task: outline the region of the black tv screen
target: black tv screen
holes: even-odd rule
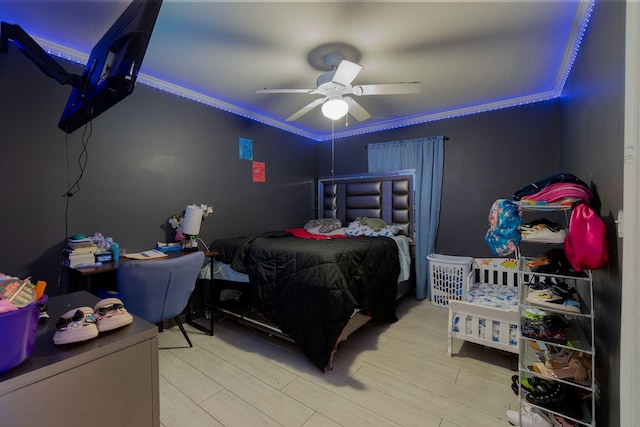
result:
[[[160,8],[162,0],[134,0],[125,10],[93,48],[78,84],[73,89],[57,127],[70,134],[132,93]]]

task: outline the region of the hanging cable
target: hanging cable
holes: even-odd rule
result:
[[[73,184],[69,185],[67,191],[61,196],[69,198],[71,197],[80,190],[80,182],[84,174],[85,170],[88,160],[88,143],[92,135],[92,121],[90,120],[85,127],[82,137],[82,149],[78,157],[77,163],[79,164],[80,173],[78,177]]]
[[[66,165],[67,173],[67,190],[61,197],[66,197],[64,219],[64,233],[65,233],[63,241],[66,247],[66,241],[69,236],[69,216],[70,198],[76,193],[80,191],[80,182],[84,174],[88,160],[88,144],[92,134],[92,119],[90,119],[85,126],[82,136],[82,148],[77,160],[80,169],[80,173],[77,179],[71,185],[70,183],[69,144],[69,134],[65,132]],[[61,293],[61,282],[64,271],[64,267],[61,261],[61,269],[57,281],[57,290],[59,296]],[[91,116],[93,116],[93,110]]]
[[[332,185],[334,185],[335,171],[335,149],[334,128],[334,122],[332,119],[331,124],[331,169]]]

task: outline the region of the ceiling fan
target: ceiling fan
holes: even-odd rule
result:
[[[327,117],[335,120],[344,116],[347,112],[360,122],[368,119],[372,116],[357,102],[350,95],[360,96],[377,95],[408,94],[419,93],[422,84],[418,82],[388,83],[384,84],[352,85],[353,81],[364,67],[346,59],[339,53],[330,53],[324,56],[324,61],[330,71],[321,74],[317,79],[317,87],[313,89],[257,89],[254,93],[296,93],[318,95],[323,96],[308,104],[287,118],[286,121],[295,121],[318,106],[323,105],[323,114]],[[331,108],[336,108],[335,113]]]

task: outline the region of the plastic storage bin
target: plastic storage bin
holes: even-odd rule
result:
[[[18,310],[0,314],[0,341],[2,348],[0,351],[0,374],[10,370],[27,360],[31,355],[34,349],[39,321],[41,308],[47,301],[46,293],[39,301],[30,304]]]
[[[470,275],[473,258],[471,257],[452,256],[436,254],[432,254],[427,257],[429,264],[431,291],[431,300],[434,305],[444,307],[448,307],[448,299],[463,300],[467,277]]]

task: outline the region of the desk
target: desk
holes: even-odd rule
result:
[[[119,260],[115,260],[110,262],[104,262],[97,266],[82,268],[66,267],[72,273],[72,291],[86,290],[95,294],[91,281],[93,277],[114,273],[121,264],[134,260],[122,256]],[[167,254],[169,258],[188,254],[188,252],[172,252]],[[204,253],[205,257],[213,258],[218,255],[218,252],[205,251]],[[157,260],[167,259],[167,257],[144,260],[146,262],[150,262]],[[115,276],[112,283],[115,285]]]
[[[82,268],[77,268],[65,266],[70,272],[71,276],[71,291],[77,291],[86,290],[93,294],[97,294],[97,289],[94,288],[92,278],[98,276],[103,280],[107,274],[113,276],[110,281],[115,288],[115,272],[120,264],[127,262],[129,259],[124,257],[110,262],[104,262],[97,266]]]
[[[123,257],[118,260],[103,263],[99,266],[83,268],[74,268],[68,267],[72,275],[72,290],[86,290],[97,295],[97,289],[94,289],[91,278],[108,274],[113,274],[112,283],[115,290],[116,282],[115,273],[119,265],[133,260]],[[191,300],[187,307],[186,322],[190,325],[199,330],[213,336],[214,332],[214,325],[213,306],[211,309],[210,324],[208,328],[196,321],[190,308],[192,304]],[[213,274],[213,261],[219,252],[211,251],[204,251],[204,256],[210,258],[210,264],[211,274]],[[190,252],[173,252],[168,254],[168,257],[175,257],[184,255]],[[142,261],[145,262],[153,262],[157,260],[167,259],[167,257],[163,257]],[[213,298],[213,281],[210,281],[211,285],[211,298]],[[200,298],[196,294],[193,299]]]
[[[0,376],[0,404],[1,424],[14,427],[53,426],[80,426],[97,423],[116,417],[113,423],[124,426],[160,426],[159,405],[159,384],[157,326],[135,316],[132,324],[116,330],[102,333],[96,339],[57,347],[53,342],[56,320],[68,310],[82,306],[94,306],[99,299],[90,293],[83,291],[50,298],[47,305],[50,319],[40,324],[33,354],[24,363]]]

